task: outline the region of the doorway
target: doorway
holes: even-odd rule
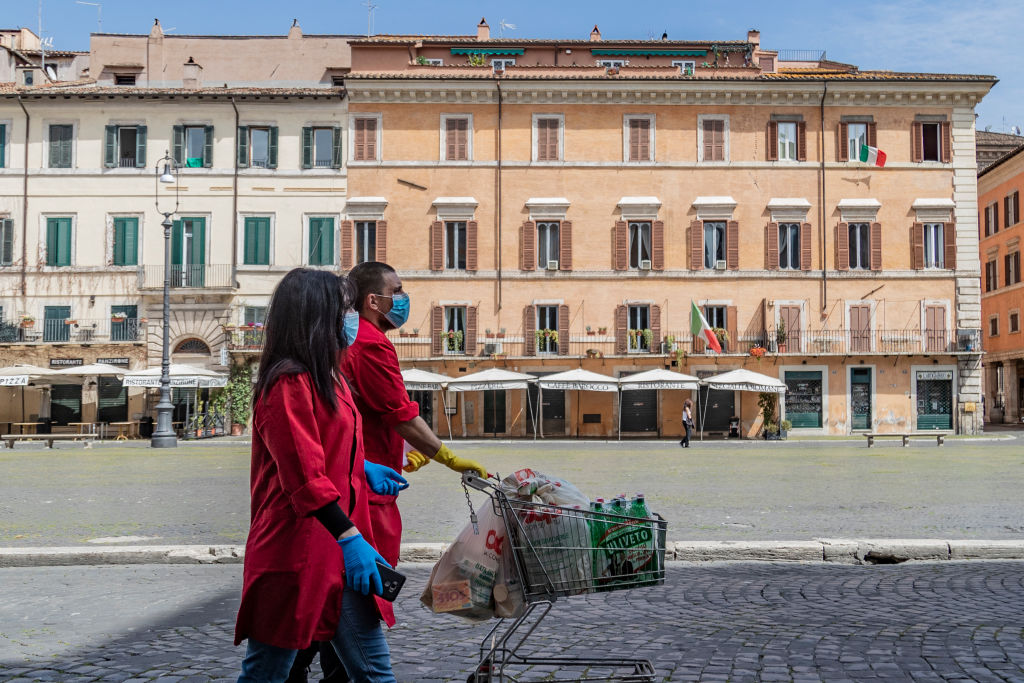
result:
[[[565,391],[551,389],[543,391],[542,405],[538,404],[539,396],[539,391],[536,383],[531,383],[528,388],[529,396],[529,405],[533,412],[528,412],[528,433],[532,434],[535,428],[536,414],[542,411],[543,417],[539,432],[545,435],[564,436],[566,431],[565,418]],[[533,373],[539,377],[551,373]]]
[[[484,433],[491,435],[505,434],[507,430],[506,425],[506,390],[487,390],[483,392],[484,422]]]
[[[51,386],[50,397],[50,417],[56,425],[67,425],[71,422],[82,422],[82,384],[55,384]]]
[[[735,415],[735,392],[731,390],[719,390],[704,388],[702,392],[700,410],[698,410],[697,423],[698,429],[703,431],[728,433],[730,419]]]
[[[621,428],[623,432],[658,432],[658,390],[654,389],[622,391],[621,395]]]
[[[98,381],[98,399],[97,422],[121,422],[128,420],[128,407],[127,390],[122,386],[122,382],[115,377],[109,377],[99,376]]]
[[[852,368],[850,372],[850,381],[851,429],[856,430],[870,430],[872,426],[872,368]]]
[[[172,255],[172,272],[171,285],[177,287],[203,287],[205,283],[205,218],[183,218],[173,223],[171,251]]]
[[[419,415],[426,423],[431,430],[435,430],[433,419],[434,408],[433,405],[433,398],[434,392],[430,390],[413,390],[408,392],[410,400],[416,401],[419,406]]]

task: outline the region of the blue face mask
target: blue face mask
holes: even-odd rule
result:
[[[354,311],[349,311],[344,315],[343,331],[347,346],[351,346],[355,342],[358,334],[360,317],[358,313]]]
[[[410,309],[410,298],[407,293],[403,292],[387,298],[392,298],[392,308],[383,316],[396,328],[400,328],[406,323],[409,317]]]

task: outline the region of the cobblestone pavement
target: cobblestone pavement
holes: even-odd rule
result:
[[[1020,491],[1024,489],[1024,440],[980,441],[952,439],[943,449],[923,440],[906,449],[889,442],[869,450],[860,442],[705,442],[685,451],[672,442],[512,442],[456,443],[455,450],[502,474],[527,466],[567,478],[592,497],[644,491],[653,508],[669,520],[669,540],[810,540],[817,537],[1004,539],[1021,538]],[[0,546],[67,546],[110,537],[135,537],[136,544],[242,544],[247,533],[249,514],[249,454],[245,443],[185,444],[174,451],[154,451],[137,444],[42,450],[23,445],[0,454]],[[456,474],[433,464],[410,476],[412,487],[399,500],[405,517],[405,542],[451,541],[466,522],[469,513]]]
[[[632,656],[651,659],[660,681],[1024,681],[1024,562],[981,562],[973,561],[866,567],[767,563],[671,564],[665,586],[560,600],[527,644],[547,655]],[[242,652],[231,643],[240,582],[240,566],[124,566],[0,570],[0,681],[234,681]],[[464,681],[474,666],[474,654],[490,625],[466,625],[449,616],[432,614],[417,603],[430,567],[407,564],[408,584],[398,602],[399,624],[389,635],[399,681]],[[542,680],[551,670],[540,667],[525,671],[527,680]]]

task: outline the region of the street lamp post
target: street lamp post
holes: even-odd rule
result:
[[[164,158],[157,162],[155,172],[156,176],[155,201],[157,212],[163,215],[162,225],[164,233],[164,266],[162,328],[162,360],[160,384],[160,399],[157,405],[157,423],[151,439],[151,448],[176,448],[177,438],[172,426],[173,405],[171,399],[169,370],[170,360],[169,335],[170,306],[169,295],[171,272],[171,233],[173,225],[171,216],[178,210],[179,196],[178,168],[173,159],[166,152]],[[175,184],[174,208],[169,211],[161,210],[160,188],[162,184]]]

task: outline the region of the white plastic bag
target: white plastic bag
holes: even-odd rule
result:
[[[526,468],[507,476],[500,482],[507,495],[513,495],[523,500],[531,500],[535,497],[548,504],[569,507],[578,505],[585,510],[590,506],[590,499],[571,483],[563,479],[542,473]]]

